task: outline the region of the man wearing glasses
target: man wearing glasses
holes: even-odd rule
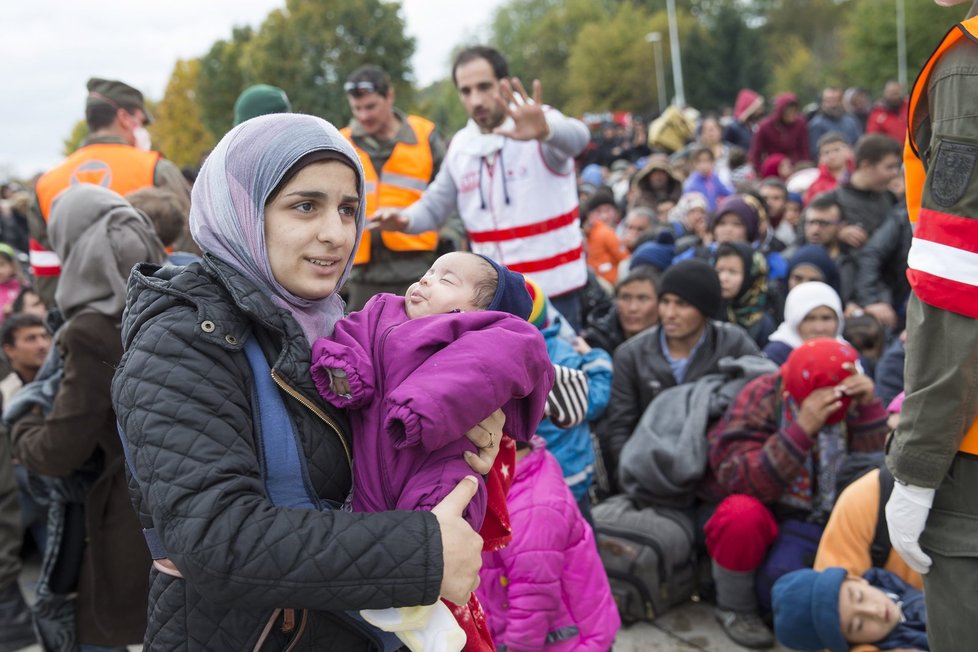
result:
[[[445,147],[432,122],[418,116],[408,115],[394,106],[395,96],[389,77],[383,69],[373,65],[366,65],[355,70],[343,86],[353,115],[349,125],[341,131],[357,151],[364,169],[366,192],[366,213],[368,217],[381,208],[403,209],[418,199],[440,168],[445,152]],[[386,292],[403,295],[409,286],[427,271],[436,258],[439,231],[431,230],[417,234],[372,230],[365,234],[356,253],[350,281],[349,310],[359,310],[375,293]]]
[[[30,239],[30,262],[37,292],[47,306],[52,306],[60,270],[60,262],[47,241],[47,225],[52,205],[61,192],[78,183],[89,183],[106,187],[122,195],[147,187],[155,186],[172,192],[176,195],[185,211],[189,211],[189,189],[178,167],[150,148],[150,139],[146,126],[152,121],[140,91],[120,81],[93,78],[88,81],[85,117],[89,133],[82,146],[57,166],[40,177],[35,185],[35,200],[29,220]]]

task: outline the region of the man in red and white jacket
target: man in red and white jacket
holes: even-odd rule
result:
[[[419,200],[405,210],[385,208],[371,216],[381,228],[416,233],[438,228],[457,209],[465,227],[474,252],[487,255],[512,270],[532,277],[576,331],[581,327],[581,308],[579,292],[587,280],[583,239],[581,235],[574,158],[585,148],[590,136],[585,124],[541,103],[540,83],[534,81],[532,98],[518,79],[509,80],[506,59],[493,48],[480,46],[464,49],[454,61],[453,76],[460,98],[471,120],[452,140],[439,173]]]

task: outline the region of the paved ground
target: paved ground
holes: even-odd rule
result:
[[[690,602],[661,616],[652,623],[638,623],[621,630],[614,645],[614,652],[740,652],[748,650],[733,643],[725,635],[713,615],[712,604]],[[21,577],[22,586],[29,600],[33,600],[33,586],[39,567],[36,560],[26,565]],[[40,645],[23,648],[20,652],[41,652]],[[131,652],[140,651],[141,646],[130,647]],[[777,651],[786,652],[786,648],[778,647]]]

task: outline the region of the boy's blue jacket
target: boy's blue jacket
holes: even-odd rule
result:
[[[891,572],[878,568],[870,568],[863,576],[870,584],[891,595],[900,605],[904,620],[882,641],[874,643],[880,650],[903,649],[930,650],[926,633],[926,609],[923,593],[905,582]]]
[[[555,311],[550,313],[553,317],[550,324],[542,329],[551,363],[583,371],[587,377],[589,393],[587,414],[584,422],[569,429],[560,429],[545,416],[536,432],[546,440],[547,449],[557,458],[566,481],[576,499],[580,500],[586,493],[592,482],[595,454],[592,446],[589,423],[602,415],[609,401],[612,378],[612,360],[608,352],[596,347],[584,355],[578,354],[569,342],[558,336],[562,326],[562,319]]]

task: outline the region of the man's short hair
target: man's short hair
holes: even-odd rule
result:
[[[842,133],[838,131],[829,131],[821,136],[817,141],[816,150],[820,153],[822,148],[827,145],[837,143],[841,143],[847,146],[850,144]]]
[[[776,178],[769,178],[762,181],[759,187],[758,192],[762,189],[767,188],[774,188],[778,190],[787,198],[788,193],[788,189],[784,182]]]
[[[0,346],[5,347],[14,346],[17,332],[22,329],[32,327],[45,327],[45,323],[39,316],[28,313],[16,313],[7,317],[0,332]]]
[[[146,214],[152,222],[157,235],[164,247],[170,246],[183,234],[189,220],[181,207],[178,197],[172,192],[154,187],[146,187],[126,195],[126,199],[135,208]]]
[[[824,211],[832,209],[833,207],[839,210],[840,216],[842,213],[842,209],[841,205],[836,198],[832,191],[817,194],[809,203],[806,208],[806,213],[811,210]]]
[[[857,170],[864,162],[870,165],[875,165],[881,162],[886,157],[891,155],[902,156],[903,147],[899,142],[883,134],[875,133],[866,135],[860,138],[855,147],[855,166]]]
[[[655,268],[649,265],[642,265],[630,271],[624,278],[619,280],[615,286],[615,296],[617,296],[621,288],[635,282],[645,281],[650,282],[658,295],[659,289],[659,282],[661,275]]]
[[[453,64],[452,73],[453,77],[453,81],[457,87],[457,79],[456,72],[459,67],[472,61],[479,59],[484,59],[489,63],[493,70],[496,79],[499,80],[509,77],[508,65],[506,60],[498,50],[487,46],[473,46],[464,49],[458,53]]]
[[[386,97],[393,86],[390,77],[380,66],[368,64],[360,67],[353,71],[344,84],[344,92],[355,97],[370,93],[375,93]]]
[[[116,118],[118,108],[106,103],[95,103],[86,105],[85,114],[85,120],[90,132],[95,132],[107,128],[112,125]]]

